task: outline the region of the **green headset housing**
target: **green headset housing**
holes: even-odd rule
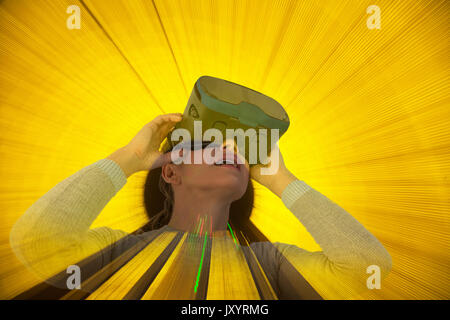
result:
[[[255,128],[257,140],[252,141],[247,136],[245,150],[239,150],[248,162],[249,161],[250,143],[257,143],[258,164],[262,162],[259,156],[259,145],[260,129],[267,129],[267,135],[260,135],[266,139],[266,144],[268,148],[267,154],[270,154],[271,146],[278,142],[271,139],[270,129],[279,129],[279,138],[286,132],[290,124],[288,115],[281,105],[273,99],[263,94],[238,84],[214,77],[206,76],[202,76],[196,82],[192,91],[186,107],[184,111],[182,120],[176,124],[173,130],[183,128],[189,131],[192,137],[194,137],[194,121],[202,120],[202,138],[204,132],[212,127],[221,131],[225,141],[226,136],[226,129],[242,129],[245,133],[246,129]],[[172,131],[171,131],[161,146],[161,151],[166,152],[182,141],[172,141],[171,137]]]

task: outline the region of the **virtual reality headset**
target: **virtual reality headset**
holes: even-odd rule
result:
[[[161,152],[167,152],[173,149],[178,143],[185,142],[180,136],[180,129],[184,129],[184,133],[188,133],[192,141],[216,141],[216,134],[221,134],[223,141],[230,138],[234,139],[238,147],[238,151],[247,161],[251,165],[265,162],[273,146],[287,130],[290,124],[288,115],[281,105],[273,99],[261,93],[235,83],[209,76],[202,76],[196,82],[190,96],[181,121],[176,124],[161,145]]]

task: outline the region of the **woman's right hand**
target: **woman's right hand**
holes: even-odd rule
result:
[[[107,157],[119,164],[127,177],[138,171],[147,170],[159,167],[170,162],[170,153],[162,154],[159,150],[161,143],[175,125],[178,122],[182,120],[182,113],[170,113],[168,114],[160,115],[145,125],[127,145],[119,149]]]

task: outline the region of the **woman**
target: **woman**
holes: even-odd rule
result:
[[[250,177],[276,194],[307,229],[322,248],[321,252],[310,252],[292,245],[279,243],[269,246],[265,243],[252,243],[251,247],[278,297],[283,298],[292,298],[291,292],[299,291],[292,265],[323,298],[348,298],[366,288],[367,268],[374,265],[379,267],[381,279],[389,273],[391,266],[391,258],[380,242],[348,213],[323,195],[295,177],[285,166],[279,154],[280,164],[278,172],[273,175],[260,175],[260,164],[251,168],[247,163],[236,166],[230,165],[172,163],[172,157],[192,156],[197,152],[203,153],[204,149],[195,150],[188,155],[182,152],[162,154],[158,151],[162,141],[181,118],[181,114],[167,114],[159,116],[143,127],[129,143],[107,157],[92,164],[64,180],[33,204],[14,226],[10,238],[11,245],[19,259],[41,276],[46,278],[70,264],[109,246],[95,261],[95,270],[99,270],[138,242],[170,232],[182,232],[189,235],[199,228],[199,219],[211,236],[222,241],[232,241],[226,232],[230,216],[230,207],[251,190]],[[168,187],[170,198],[163,214],[152,218],[144,233],[129,235],[125,232],[104,227],[92,229],[88,228],[106,204],[125,184],[128,177],[137,172],[161,167],[161,183]],[[232,148],[225,146],[215,146],[214,152],[222,152],[231,160],[240,155]],[[220,288],[211,294],[208,290],[208,298],[228,298]],[[211,270],[217,269],[217,259],[211,259]],[[305,298],[315,298],[314,294],[296,295]],[[244,293],[236,297],[245,299],[252,296]],[[213,271],[211,271],[209,280],[212,285]],[[146,294],[143,298],[160,296]]]

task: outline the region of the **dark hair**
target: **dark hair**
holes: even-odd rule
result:
[[[173,191],[171,185],[162,178],[162,168],[157,168],[149,171],[145,181],[144,192],[144,204],[146,212],[149,218],[149,222],[141,228],[142,232],[158,229],[169,223],[172,213],[174,198]],[[238,230],[244,228],[249,221],[254,201],[254,189],[250,177],[249,178],[247,189],[243,196],[239,199],[231,203],[230,210],[229,221],[233,228]]]

